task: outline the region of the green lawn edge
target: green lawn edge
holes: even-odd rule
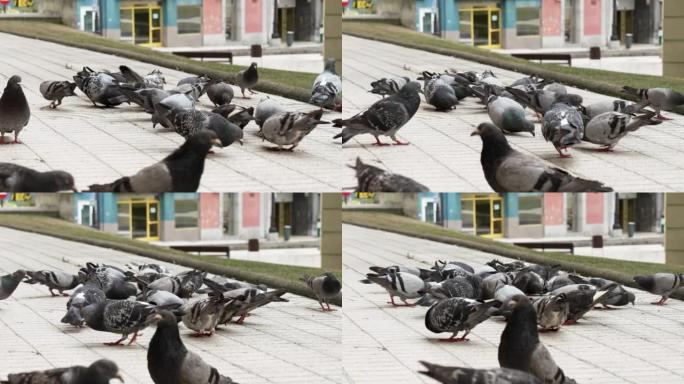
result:
[[[213,77],[220,77],[234,84],[235,74],[245,67],[207,62],[201,62],[167,53],[125,43],[74,29],[61,24],[45,21],[0,19],[0,32],[7,33],[23,37],[36,39],[122,57],[198,75],[207,74]],[[304,102],[308,102],[311,94],[311,88],[316,75],[308,73],[264,68],[259,68],[260,80],[254,90],[274,94]],[[112,62],[112,68],[106,69],[115,69],[119,65]],[[75,72],[81,68],[74,68]]]
[[[302,282],[298,280],[301,275],[305,274],[319,275],[323,273],[323,269],[283,265],[250,261],[228,259],[218,256],[192,256],[182,252],[82,226],[52,217],[36,214],[18,214],[0,213],[0,226],[106,248],[113,249],[183,266],[201,270],[257,284],[264,284],[273,288],[282,288],[291,293],[315,299],[313,292]],[[338,305],[343,304],[340,296],[330,302]],[[341,279],[341,271],[330,271]]]
[[[628,73],[623,73],[594,69],[562,66],[557,64],[540,64],[489,51],[422,33],[400,26],[388,23],[364,21],[343,20],[343,34],[392,44],[396,45],[459,58],[497,67],[529,75],[535,74],[543,78],[553,80],[591,91],[630,100],[637,101],[635,96],[624,94],[619,91],[626,85],[636,88],[668,87],[684,93],[684,79],[671,77],[643,75]],[[678,107],[673,112],[684,114],[684,107]]]
[[[627,261],[587,256],[579,256],[554,252],[541,252],[448,229],[397,214],[374,211],[363,211],[343,210],[343,223],[373,229],[469,248],[501,256],[533,263],[551,265],[558,264],[564,270],[574,272],[588,276],[606,278],[631,287],[637,287],[631,277],[636,274],[650,274],[658,272],[684,273],[684,266],[676,266],[651,263]],[[680,289],[670,297],[684,299],[684,288]]]

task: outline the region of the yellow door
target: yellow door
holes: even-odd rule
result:
[[[459,14],[461,18],[470,14],[470,28],[471,44],[478,47],[485,48],[501,48],[501,9],[492,5],[482,6],[466,8],[461,8]]]
[[[461,199],[462,209],[462,223],[468,223],[464,227],[472,228],[474,234],[484,237],[491,238],[503,237],[503,200],[500,194],[463,194]]]
[[[153,4],[134,4],[120,7],[121,37],[122,40],[143,46],[152,47],[158,47],[162,45],[162,15],[160,6]]]
[[[159,219],[160,215],[159,208],[159,201],[155,198],[151,197],[147,198],[130,198],[124,197],[117,200],[119,223],[119,229],[122,233],[127,233],[131,238],[148,241],[153,240],[159,240]]]

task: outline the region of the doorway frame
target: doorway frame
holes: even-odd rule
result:
[[[475,47],[488,49],[501,48],[502,46],[502,17],[503,13],[502,8],[497,7],[496,5],[488,4],[489,5],[475,6],[470,6],[459,8],[459,12],[470,12],[470,45]],[[487,45],[475,45],[474,32],[475,28],[474,21],[474,12],[487,12],[488,43]],[[498,28],[494,29],[491,28],[491,18],[492,12],[498,12]],[[492,45],[492,32],[499,32],[499,44]]]
[[[160,230],[161,232],[160,223],[160,200],[154,197],[137,198],[135,197],[127,197],[129,198],[117,199],[117,213],[120,209],[120,205],[128,204],[128,236],[133,239],[147,241],[156,241],[160,240]],[[146,220],[146,237],[133,237],[133,204],[145,204]],[[153,221],[150,215],[150,205],[156,205],[156,216]],[[157,236],[150,236],[150,227],[155,224],[157,225]]]
[[[162,31],[163,25],[163,17],[162,6],[152,3],[145,4],[140,4],[124,5],[120,6],[120,12],[124,10],[131,10],[132,40],[133,45],[136,45],[146,47],[162,47],[163,43],[163,35]],[[136,44],[135,10],[139,10],[142,9],[148,9],[148,26],[149,37],[147,43]],[[152,19],[153,10],[159,10],[159,27],[153,27],[153,17]],[[153,34],[154,31],[159,31],[160,41],[158,42],[152,42]]]
[[[488,238],[502,238],[504,235],[504,198],[499,194],[463,194],[461,197],[461,201],[472,201],[472,206],[473,208],[472,213],[473,233],[477,236]],[[478,222],[477,219],[477,211],[476,207],[478,201],[489,201],[489,234],[477,235]],[[500,205],[500,210],[501,214],[500,217],[494,217],[494,205],[497,201]],[[501,232],[497,233],[495,231],[495,221],[500,223]]]

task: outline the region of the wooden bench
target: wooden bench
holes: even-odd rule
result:
[[[541,249],[543,252],[547,249],[562,249],[569,250],[570,254],[574,254],[574,244],[571,242],[515,242],[514,245],[531,249]]]
[[[200,256],[202,252],[221,253],[225,253],[226,258],[230,258],[230,247],[227,245],[170,245],[169,248],[185,252],[196,252],[200,254]]]
[[[185,57],[190,58],[198,58],[203,62],[205,58],[220,59],[225,59],[231,64],[233,64],[233,53],[228,51],[173,51],[172,53],[176,55]]]
[[[545,53],[518,53],[516,54],[511,54],[512,58],[513,57],[529,60],[538,60],[540,64],[543,60],[549,61],[566,61],[568,66],[571,66],[572,58],[570,54]]]

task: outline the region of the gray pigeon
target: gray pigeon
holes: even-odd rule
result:
[[[204,362],[200,356],[193,352],[187,350],[181,339],[177,323],[174,315],[167,311],[161,311],[153,317],[157,322],[157,328],[150,342],[147,355],[147,365],[150,376],[155,384],[237,384],[231,379],[220,374],[217,369]]]
[[[593,286],[589,284],[573,284],[571,285],[566,285],[549,292],[553,295],[557,295],[564,294],[569,304],[569,310],[566,324],[574,324],[579,320],[598,303],[600,302],[600,298],[605,295],[608,291],[599,291]]]
[[[394,297],[397,296],[404,302],[403,306],[415,306],[415,304],[410,304],[405,300],[410,299],[418,298],[422,296],[422,292],[426,287],[426,283],[419,277],[410,273],[396,272],[391,272],[385,275],[381,275],[370,273],[366,275],[367,279],[361,282],[367,283],[366,281],[377,284],[384,288],[390,294],[390,303],[394,306],[402,306],[394,302]]]
[[[546,295],[538,298],[533,301],[533,306],[537,314],[537,323],[541,332],[550,331],[556,331],[560,329],[561,325],[565,323],[567,319],[570,307],[565,294],[561,294],[557,295]]]
[[[498,351],[498,359],[501,367],[527,372],[539,378],[543,383],[554,384],[576,384],[575,380],[566,377],[562,369],[556,364],[548,350],[539,340],[537,326],[537,317],[534,307],[524,295],[518,295],[511,300],[509,304],[513,312],[508,319],[500,340]]]
[[[211,297],[195,301],[194,303],[189,304],[187,312],[182,318],[184,325],[191,330],[195,331],[198,336],[212,336],[215,331],[216,327],[220,318],[221,311],[226,303],[226,300],[221,296],[216,297]]]
[[[496,272],[498,273],[491,274],[483,279],[481,285],[481,295],[482,299],[487,300],[493,298],[497,290],[502,287],[506,285],[511,285],[515,277],[514,273],[506,272]]]
[[[253,116],[254,112],[254,107],[245,108],[240,106],[240,111],[233,114],[226,118],[232,123],[238,126],[242,129],[247,125],[250,121],[255,120]]]
[[[562,100],[571,106],[578,107],[582,104],[583,100],[582,97],[576,94],[564,94],[560,95],[550,90],[538,89],[534,88],[530,89],[526,87],[517,86],[515,87],[504,87],[520,104],[533,110],[539,115],[542,115],[549,111],[555,102]]]
[[[207,83],[211,81],[211,78],[207,75],[203,75],[199,76],[194,76],[186,77],[178,81],[177,86],[188,84],[192,85],[200,83]]]
[[[14,291],[15,291],[19,284],[24,278],[26,276],[26,272],[23,270],[18,270],[13,273],[6,275],[0,277],[0,300],[4,300],[11,296]]]
[[[461,367],[451,367],[428,363],[424,361],[419,362],[425,366],[426,371],[419,371],[419,372],[444,384],[544,384],[538,378],[526,372],[507,368],[483,369],[477,369]]]
[[[487,111],[492,122],[503,131],[509,133],[524,132],[528,132],[535,136],[535,127],[533,123],[525,118],[525,113],[523,107],[514,100],[506,97],[494,96],[490,96],[487,102]]]
[[[467,336],[474,327],[488,319],[493,313],[492,307],[502,304],[500,302],[493,300],[486,303],[481,303],[475,300],[459,297],[451,297],[453,298],[444,299],[431,306],[425,314],[425,325],[427,329],[434,333],[452,332],[452,337],[442,340],[451,342],[468,341]],[[455,338],[461,330],[465,332],[461,338]]]
[[[425,295],[421,300],[422,301],[427,295],[437,298],[438,300],[456,297],[471,299],[481,299],[482,290],[481,286],[482,282],[478,276],[472,275],[462,276],[458,275],[444,280],[438,283],[430,281],[424,291]]]
[[[285,110],[276,100],[266,97],[259,102],[256,107],[254,111],[254,119],[256,123],[261,129],[266,120],[270,117],[277,114],[285,112]]]
[[[340,282],[332,273],[327,272],[320,276],[313,276],[305,275],[301,278],[313,292],[317,298],[323,312],[332,311],[336,311],[330,307],[328,300],[337,296],[341,290],[342,286]],[[325,302],[326,307],[322,306]]]
[[[0,144],[5,144],[4,138],[4,134],[14,132],[15,139],[14,143],[21,143],[18,137],[20,131],[28,124],[30,117],[30,109],[20,84],[22,79],[19,76],[15,75],[10,77],[0,99]]]
[[[670,294],[678,289],[679,287],[684,285],[684,274],[664,273],[657,273],[652,275],[638,275],[633,278],[640,288],[657,295],[661,295],[661,299],[657,302],[651,303],[657,305],[665,305],[665,303],[668,299]]]
[[[159,103],[166,98],[174,94],[173,91],[168,91],[156,88],[147,88],[137,89],[126,84],[123,84],[118,87],[123,95],[127,96],[128,100],[142,107],[148,114],[155,114],[155,105]]]
[[[597,286],[600,291],[609,291],[599,299],[599,303],[606,309],[611,309],[611,306],[624,306],[630,303],[634,306],[636,297],[634,293],[628,291],[621,285],[607,280],[599,279],[604,281],[601,285],[596,285],[596,279],[590,279],[590,284]]]
[[[565,272],[561,272],[557,275],[552,277],[547,281],[546,286],[547,291],[553,291],[559,288],[567,285],[578,284],[589,284],[590,282],[580,276],[573,274],[569,274]]]
[[[646,113],[634,116],[619,112],[606,112],[599,115],[588,122],[585,127],[583,140],[595,144],[602,145],[601,151],[612,151],[619,141],[629,133],[637,130],[643,126],[650,125],[657,125],[663,122],[655,118],[655,112],[647,111]]]
[[[249,90],[250,94],[257,94],[252,89],[258,82],[259,78],[257,68],[257,62],[252,62],[250,66],[247,68],[238,72],[235,77],[236,84],[240,87],[243,98],[249,98],[245,96],[245,89]]]
[[[236,320],[236,324],[243,324],[245,319],[253,310],[273,302],[287,302],[290,301],[281,297],[287,292],[283,289],[278,289],[266,291],[259,288],[240,288],[222,292],[223,288],[214,286],[211,281],[207,281],[207,285],[214,290],[209,293],[209,297],[218,295],[223,296],[223,300],[229,301],[224,307],[219,320],[218,324],[227,324],[235,315],[240,317]]]
[[[175,109],[171,111],[173,126],[176,133],[186,138],[196,134],[203,130],[213,131],[222,143],[221,147],[226,147],[236,142],[242,144],[243,132],[241,128],[227,120],[226,118],[216,113],[197,110],[193,108],[191,109]]]
[[[423,92],[427,103],[435,107],[436,111],[447,111],[452,109],[459,103],[454,90],[447,82],[443,80],[437,75],[433,77],[427,72],[423,72],[424,88]]]
[[[390,77],[386,78],[382,78],[370,83],[372,89],[368,92],[376,94],[384,96],[382,97],[393,95],[398,93],[410,80],[408,77]]]
[[[164,98],[160,101],[153,105],[154,112],[152,117],[153,127],[155,127],[158,123],[167,128],[173,128],[172,118],[173,118],[171,110],[179,108],[192,108],[193,103],[185,94],[174,94]]]
[[[286,145],[290,145],[290,151],[297,147],[301,140],[310,133],[318,124],[329,124],[329,122],[323,121],[321,119],[323,111],[319,109],[307,113],[301,112],[283,112],[270,116],[264,123],[261,130],[262,138],[269,142],[277,145],[279,149]]]
[[[234,96],[234,92],[232,86],[226,83],[221,81],[222,82],[213,83],[211,82],[207,85],[206,90],[207,95],[211,102],[216,106],[228,104],[231,102]]]
[[[419,94],[420,88],[420,84],[416,82],[409,82],[398,93],[378,101],[373,104],[366,110],[348,119],[337,119],[333,120],[334,127],[338,127],[343,128],[341,133],[334,136],[334,138],[342,138],[342,143],[344,144],[356,135],[367,133],[373,135],[376,140],[376,145],[385,145],[379,141],[378,136],[388,136],[398,145],[409,144],[396,139],[396,135],[399,129],[405,125],[416,113],[420,105],[421,100]]]
[[[567,101],[567,96],[559,96],[548,111],[544,114],[542,126],[542,132],[546,141],[551,141],[561,158],[571,157],[571,155],[563,152],[563,150],[568,148],[573,145],[581,143],[584,136],[584,121],[580,112]]]
[[[166,81],[164,76],[160,69],[156,68],[144,76],[144,86],[150,88],[163,89],[164,85],[166,85]]]
[[[72,292],[66,305],[67,309],[67,313],[62,317],[61,322],[65,324],[70,324],[74,326],[79,327],[83,325],[84,320],[80,309],[94,303],[103,303],[107,298],[100,284],[94,279],[88,279],[87,273],[83,271],[79,271],[79,280],[84,281],[84,283],[78,287]]]
[[[341,111],[342,84],[340,76],[336,74],[334,57],[326,60],[324,71],[315,78],[312,89],[311,96],[309,102],[315,105],[325,108],[337,110]]]
[[[384,275],[393,272],[401,272],[413,274],[419,277],[423,280],[426,281],[432,278],[434,273],[433,271],[427,269],[410,266],[398,265],[391,265],[393,266],[384,267],[372,266],[368,268],[379,275]]]
[[[482,142],[481,163],[486,180],[492,189],[497,192],[608,192],[613,190],[597,181],[588,180],[577,177],[560,168],[551,165],[536,157],[518,152],[509,145],[501,130],[489,123],[481,123],[471,135],[480,135]]]
[[[9,163],[0,163],[0,191],[15,192],[47,192],[76,191],[73,176],[67,172],[63,171],[51,171],[41,172],[15,164]]]
[[[39,89],[40,92],[45,99],[51,101],[50,108],[54,109],[62,103],[62,99],[69,96],[74,96],[76,95],[74,91],[77,85],[74,83],[67,81],[45,81],[40,84]]]
[[[10,374],[9,373],[7,381],[0,381],[1,384],[109,384],[112,379],[117,379],[124,383],[123,377],[114,361],[103,359],[94,362],[89,367],[81,366],[74,366],[63,368],[56,368],[43,371],[38,371]]]
[[[79,276],[60,271],[43,270],[39,271],[26,271],[27,279],[24,281],[29,284],[41,284],[47,286],[52,297],[53,296],[58,296],[52,291],[55,289],[64,296],[69,296],[69,294],[64,293],[65,290],[71,290],[77,287],[82,282]]]
[[[672,120],[661,115],[661,110],[670,110],[677,106],[684,104],[684,95],[678,92],[668,88],[662,88],[638,89],[627,86],[624,86],[622,92],[636,96],[641,100],[629,110],[632,112],[637,112],[650,105],[655,109],[656,114],[656,118],[663,120]]]
[[[544,279],[534,271],[527,270],[523,270],[518,272],[515,277],[512,283],[515,286],[525,293],[527,295],[537,295],[543,293],[545,285]]]
[[[351,167],[355,170],[357,179],[357,192],[427,192],[430,190],[427,187],[407,177],[385,171],[377,167],[368,164],[364,164],[359,157],[357,157],[355,166]]]
[[[183,84],[176,87],[176,88],[171,91],[186,95],[188,98],[197,102],[202,95],[206,92],[208,83],[204,82],[200,82],[192,84]]]
[[[147,303],[127,300],[107,300],[104,302],[99,302],[91,304],[81,309],[81,312],[86,323],[92,330],[121,334],[122,336],[119,340],[109,343],[103,343],[106,345],[119,345],[128,338],[131,333],[133,336],[127,345],[130,345],[136,341],[139,331],[145,328],[152,323],[153,317],[157,312],[156,307]]]
[[[586,116],[585,121],[587,122],[591,120],[601,114],[609,112],[635,113],[640,111],[632,111],[634,103],[619,99],[604,101],[584,106],[585,105],[580,106],[580,110]]]
[[[111,107],[116,106],[125,102],[129,102],[128,97],[122,94],[118,81],[113,77],[110,74],[93,72],[82,80],[82,84],[83,90],[87,97],[90,99],[94,106],[100,104],[106,107]]]

